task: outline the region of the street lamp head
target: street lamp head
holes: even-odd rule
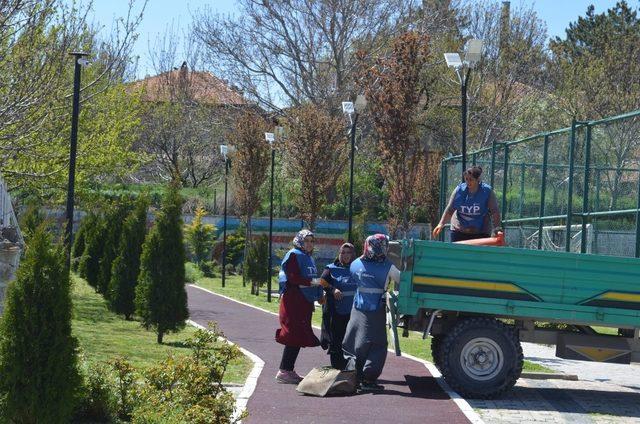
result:
[[[456,69],[461,68],[463,64],[459,54],[457,53],[444,53],[445,61],[446,59],[447,66]]]
[[[483,40],[479,39],[471,39],[466,42],[465,48],[465,62],[471,69],[480,61],[481,57],[483,44]]]
[[[352,115],[355,111],[355,107],[353,102],[342,102],[342,109],[344,114]]]
[[[273,133],[263,133],[265,134],[265,138],[267,142],[271,145],[274,143],[275,139],[275,134]]]
[[[354,107],[356,112],[360,113],[366,109],[367,103],[366,97],[362,94],[358,94],[356,99]]]

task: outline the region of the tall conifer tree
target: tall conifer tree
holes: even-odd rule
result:
[[[137,200],[135,208],[129,215],[124,223],[117,257],[113,262],[109,287],[108,296],[110,307],[114,312],[125,315],[125,319],[130,319],[135,310],[135,289],[140,270],[140,259],[146,232],[146,222],[148,206],[148,198],[141,197]]]
[[[152,328],[156,331],[158,343],[162,343],[163,337],[166,332],[177,331],[183,328],[188,317],[187,297],[185,287],[185,252],[183,240],[181,210],[183,201],[179,193],[179,184],[174,182],[170,186],[164,197],[162,207],[158,215],[154,226],[148,235],[143,246],[140,273],[136,290],[136,312],[142,319],[143,326],[148,329]]]
[[[65,255],[60,247],[53,247],[44,227],[42,225],[32,236],[16,278],[8,287],[5,309],[0,324],[0,397],[3,403],[0,407],[1,422],[32,423],[67,423],[75,407],[77,390],[81,382],[77,367],[77,340],[71,335],[71,321],[72,309],[69,274],[65,264]]]

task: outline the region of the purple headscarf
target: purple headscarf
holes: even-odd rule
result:
[[[389,237],[383,234],[376,234],[368,237],[367,238],[364,245],[363,259],[371,261],[382,262],[386,259],[388,249]]]
[[[305,229],[304,229],[300,231],[299,231],[295,237],[294,236],[293,243],[294,247],[300,249],[300,250],[304,250],[304,239],[309,236],[314,237],[314,233],[309,230]]]

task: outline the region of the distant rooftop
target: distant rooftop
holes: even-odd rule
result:
[[[237,89],[229,86],[226,82],[209,72],[203,71],[193,71],[189,69],[185,61],[181,67],[155,76],[150,76],[132,83],[133,88],[145,87],[144,100],[154,102],[168,101],[183,87],[188,90],[191,98],[198,103],[213,105],[230,106],[246,106],[248,103]]]

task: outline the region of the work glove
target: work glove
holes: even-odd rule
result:
[[[321,279],[319,278],[313,278],[310,283],[311,286],[321,286]]]

